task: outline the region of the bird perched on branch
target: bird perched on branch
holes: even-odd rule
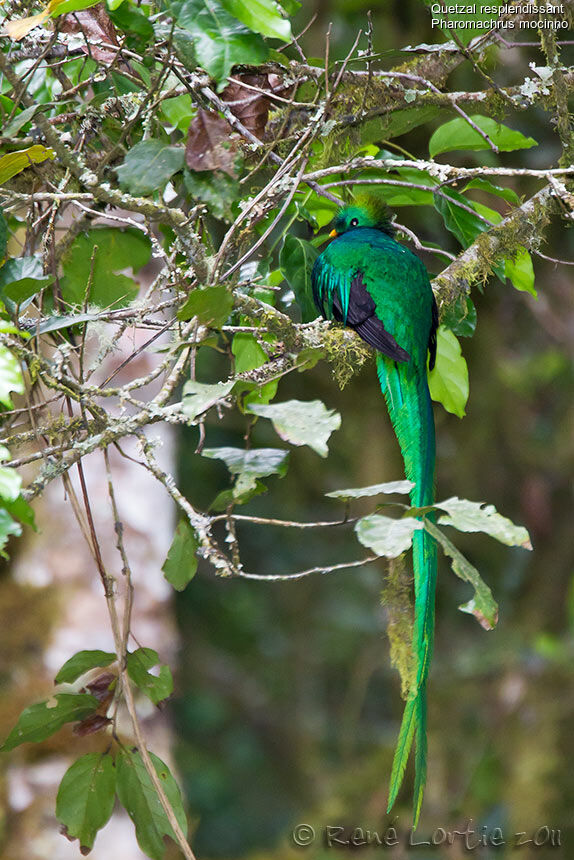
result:
[[[427,361],[430,370],[435,364],[438,313],[428,275],[422,262],[408,249],[397,243],[382,200],[366,197],[339,211],[331,235],[332,240],[317,258],[312,271],[313,297],[321,314],[354,329],[362,339],[375,348],[378,378],[403,457],[406,476],[414,485],[410,497],[412,506],[423,507],[434,503],[435,437],[434,421],[427,379]],[[426,687],[433,646],[435,589],[437,563],[436,542],[424,529],[416,529],[413,538],[413,556],[415,599],[413,645],[417,667],[407,698],[392,768],[388,810],[393,805],[402,781],[413,740],[415,745],[414,825],[418,824],[426,779],[427,764],[426,713]]]

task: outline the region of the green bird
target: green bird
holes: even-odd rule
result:
[[[326,319],[336,320],[355,330],[361,338],[377,350],[376,362],[378,377],[403,457],[406,476],[414,485],[410,495],[412,506],[423,507],[434,503],[435,428],[427,378],[427,360],[431,371],[435,362],[438,313],[428,275],[423,263],[408,249],[397,242],[384,205],[379,199],[366,197],[340,210],[330,235],[333,239],[316,259],[312,272],[313,297],[320,312]],[[415,744],[414,826],[418,824],[427,774],[426,689],[433,644],[437,557],[435,540],[423,529],[416,529],[413,539],[415,610],[413,644],[416,657],[416,672],[408,694],[391,772],[388,811],[392,808],[402,781],[413,740]]]

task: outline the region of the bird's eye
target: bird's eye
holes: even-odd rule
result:
[[[355,216],[350,222],[350,226],[353,227],[357,227],[359,222],[358,221],[358,220]]]

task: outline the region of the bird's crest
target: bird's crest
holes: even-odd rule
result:
[[[371,193],[365,192],[361,192],[355,196],[355,206],[365,210],[369,215],[375,227],[393,238],[396,231],[392,223],[390,213],[385,202],[381,196]]]

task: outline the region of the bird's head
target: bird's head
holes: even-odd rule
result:
[[[335,237],[358,228],[366,227],[380,230],[393,237],[395,231],[390,220],[386,206],[382,199],[371,195],[358,196],[356,203],[340,209],[335,219],[334,228],[330,233],[331,239]]]

